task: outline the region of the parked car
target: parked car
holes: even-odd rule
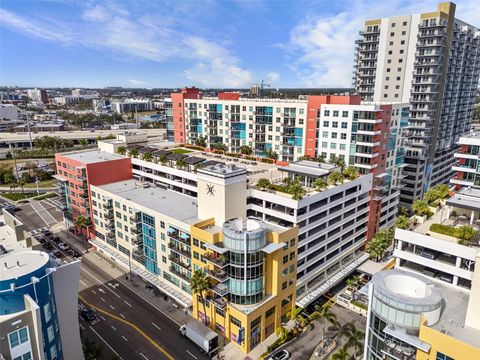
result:
[[[65,243],[61,242],[57,244],[59,245],[58,246],[60,249],[61,250],[65,251],[70,249],[70,246]]]
[[[59,243],[61,241],[59,237],[55,235],[52,235],[51,237],[51,241],[52,239],[55,243]]]
[[[44,242],[42,245],[43,248],[47,250],[53,249],[53,245],[49,242]]]
[[[278,352],[270,357],[269,360],[286,360],[290,358],[290,353],[286,350],[282,350]]]
[[[78,252],[72,249],[69,249],[67,252],[67,253],[70,257],[77,258],[81,256],[81,253]]]
[[[39,237],[35,237],[38,242],[42,244],[46,243],[47,241],[47,239],[42,236],[37,236]]]
[[[42,229],[43,234],[47,236],[51,236],[52,234],[50,230],[46,228]]]
[[[79,304],[79,314],[82,319],[93,324],[97,322],[98,322],[98,320],[95,311],[86,306],[82,304]]]
[[[53,256],[55,256],[57,258],[62,258],[63,256],[63,254],[58,250],[56,250],[52,252]]]

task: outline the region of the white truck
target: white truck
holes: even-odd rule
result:
[[[213,331],[205,325],[199,321],[192,319],[185,324],[180,327],[179,331],[181,335],[186,337],[200,347],[201,351],[211,357],[217,352],[218,348],[218,334]]]

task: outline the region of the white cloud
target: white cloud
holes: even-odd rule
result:
[[[387,2],[382,2],[362,0],[340,2],[344,10],[334,14],[321,14],[314,17],[310,15],[303,19],[290,31],[288,44],[277,43],[270,46],[283,50],[290,61],[290,68],[297,74],[304,86],[313,87],[352,87],[352,79],[354,48],[354,41],[359,38],[358,31],[362,29],[365,20],[400,15],[432,11],[437,9],[438,0],[425,0],[421,2],[414,0],[391,0]],[[466,0],[457,2],[456,17],[472,24],[478,26],[480,10],[480,0]],[[313,13],[307,9],[305,13]]]
[[[278,73],[274,72],[270,72],[266,74],[266,80],[270,82],[276,82],[280,79],[280,75]]]
[[[128,82],[133,85],[146,85],[147,83],[145,81],[136,79],[127,79]]]
[[[186,79],[192,82],[196,85],[212,87],[239,87],[250,85],[252,78],[250,72],[242,67],[239,58],[231,53],[226,43],[216,39],[212,40],[191,34],[179,27],[175,28],[176,19],[172,17],[160,17],[149,14],[131,14],[126,10],[111,3],[105,2],[100,5],[90,6],[85,9],[78,20],[60,24],[45,18],[27,19],[5,10],[0,10],[0,25],[30,37],[65,44],[74,44],[109,52],[118,58],[138,58],[158,62],[170,60],[187,60],[191,65],[184,72]],[[132,81],[136,79],[129,79],[130,83],[136,85],[140,84]]]

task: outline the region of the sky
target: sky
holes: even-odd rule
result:
[[[102,0],[98,1],[78,0],[1,0],[0,5],[0,86],[45,87],[102,87],[111,86],[161,88],[190,86],[224,88],[249,87],[263,80],[274,88],[284,87],[297,88],[350,87],[352,82],[354,42],[365,20],[398,15],[435,11],[440,0],[370,0],[270,0],[169,0]],[[480,28],[480,0],[458,0],[456,17]]]

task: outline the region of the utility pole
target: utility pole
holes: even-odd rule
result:
[[[26,118],[28,131],[29,135],[30,149],[31,150],[33,150],[33,145],[31,132],[30,123],[29,115],[28,112]]]

